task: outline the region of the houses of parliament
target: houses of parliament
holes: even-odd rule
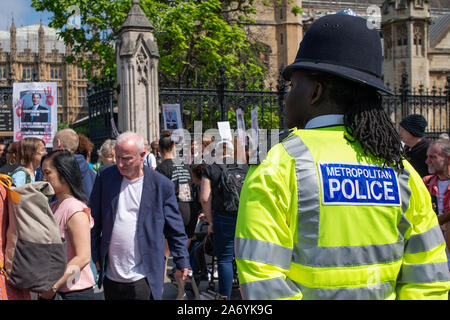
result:
[[[88,115],[87,102],[87,81],[84,77],[85,72],[74,64],[70,64],[65,61],[66,56],[70,53],[70,47],[67,47],[57,34],[57,30],[40,24],[16,27],[13,20],[9,31],[0,31],[0,86],[9,86],[11,82],[25,82],[29,81],[44,82],[57,82],[58,122],[68,124]],[[86,55],[87,60],[90,55]]]
[[[372,21],[378,21],[376,26],[380,31],[383,42],[383,81],[392,89],[401,87],[402,74],[407,73],[410,90],[421,87],[430,89],[434,86],[438,88],[444,88],[450,72],[450,0],[346,0],[342,1],[312,0],[295,1],[284,0],[280,1],[270,1],[275,4],[271,6],[264,5],[262,1],[256,1],[257,14],[253,17],[256,23],[247,26],[247,32],[253,41],[263,42],[267,47],[264,57],[269,68],[270,82],[275,83],[280,67],[288,65],[294,61],[301,40],[309,25],[322,16],[328,14],[332,14],[345,9],[350,9],[359,15]],[[303,8],[302,15],[296,15],[291,12],[294,5]]]

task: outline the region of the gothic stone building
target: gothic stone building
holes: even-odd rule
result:
[[[87,81],[84,77],[84,71],[75,65],[66,63],[65,58],[70,52],[70,48],[59,38],[55,29],[38,24],[20,27],[16,28],[13,21],[9,31],[0,31],[0,86],[9,86],[8,78],[12,78],[12,82],[34,81],[39,82],[57,82],[58,123],[71,123],[80,118],[87,116]]]
[[[323,15],[335,13],[340,10],[349,9],[364,17],[375,17],[378,21],[383,40],[384,61],[383,70],[383,77],[386,84],[393,88],[400,86],[402,73],[406,72],[408,76],[408,81],[412,88],[417,88],[421,85],[425,88],[444,88],[446,80],[446,75],[450,73],[450,0],[350,0],[342,1],[312,0],[294,1],[284,0],[280,1],[274,0],[271,6],[264,5],[262,0],[255,1],[258,14],[254,16],[255,24],[247,27],[248,33],[252,39],[266,44],[267,48],[264,58],[268,64],[270,78],[269,83],[275,84],[280,67],[288,65],[294,61],[301,40],[309,25]],[[303,8],[302,15],[295,16],[291,11],[293,4]]]
[[[404,72],[408,75],[411,88],[444,88],[446,83],[446,76],[450,74],[450,14],[432,16],[430,6],[433,6],[433,2],[424,0],[385,0],[382,6],[382,21],[381,25],[384,43],[384,58],[383,73],[385,83],[399,85],[401,81],[401,76]]]

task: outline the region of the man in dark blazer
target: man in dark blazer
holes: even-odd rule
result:
[[[42,97],[40,93],[38,93],[34,92],[32,96],[33,106],[24,109],[24,111],[32,111],[30,112],[24,112],[23,116],[22,117],[22,122],[48,122],[48,108],[39,104]],[[42,111],[46,111],[47,112],[42,112]]]
[[[164,244],[166,238],[177,269],[176,275],[184,280],[190,270],[189,257],[186,247],[187,239],[181,215],[179,211],[173,185],[170,180],[150,168],[142,165],[145,152],[143,138],[132,132],[125,132],[119,136],[115,147],[116,157],[116,164],[107,165],[99,170],[90,198],[91,212],[95,222],[91,234],[93,259],[99,271],[98,287],[104,286],[105,300],[128,299],[161,299],[164,279],[165,267]]]

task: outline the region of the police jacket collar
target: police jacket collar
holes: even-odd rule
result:
[[[316,128],[333,126],[342,125],[344,124],[344,115],[340,114],[328,114],[330,115],[325,115],[316,117],[308,121],[305,127],[305,129],[311,129]]]

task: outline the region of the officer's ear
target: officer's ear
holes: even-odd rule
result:
[[[323,99],[324,91],[324,86],[321,82],[317,81],[314,81],[313,92],[312,90],[311,101],[311,105],[317,104]]]

